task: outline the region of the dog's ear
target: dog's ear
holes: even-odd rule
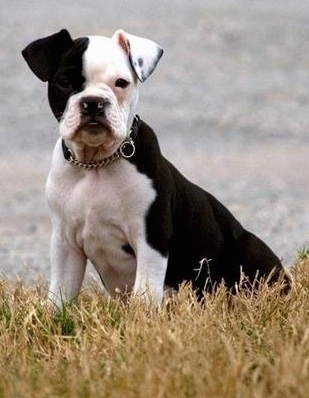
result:
[[[22,52],[22,54],[28,65],[35,75],[43,81],[48,81],[52,78],[60,63],[63,53],[69,49],[73,45],[73,41],[67,30],[64,29],[59,32],[50,36],[36,40],[28,45]]]
[[[138,79],[143,82],[150,76],[156,67],[163,53],[163,49],[157,44],[151,40],[144,38],[135,36],[127,33],[122,30],[118,30],[114,33],[113,37],[128,55],[130,63]]]

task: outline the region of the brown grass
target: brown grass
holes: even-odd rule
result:
[[[230,299],[222,287],[214,296],[207,296],[205,306],[198,305],[189,287],[183,287],[177,296],[170,299],[159,309],[152,306],[145,306],[139,298],[131,299],[128,304],[104,299],[100,294],[92,291],[82,293],[76,303],[56,314],[45,307],[43,287],[27,289],[20,284],[11,286],[5,281],[0,282],[0,397],[42,398],[47,397],[146,397],[166,398],[197,397],[248,397],[253,398],[278,397],[308,397],[309,385],[309,261],[308,257],[299,261],[293,270],[295,285],[293,291],[286,297],[280,297],[278,288],[262,287],[258,294],[245,297],[245,293]]]

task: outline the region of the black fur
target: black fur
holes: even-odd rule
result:
[[[48,97],[50,106],[57,120],[60,120],[66,106],[69,97],[74,94],[82,91],[85,80],[82,73],[82,56],[88,46],[89,40],[87,37],[79,38],[73,41],[67,31],[63,29],[59,32],[50,36],[35,41],[27,46],[22,52],[23,56],[31,69],[37,77],[44,81],[48,81]]]
[[[200,293],[204,290],[210,291],[224,280],[228,288],[234,288],[235,284],[239,282],[241,271],[248,277],[248,284],[254,284],[255,279],[270,278],[270,282],[276,282],[281,276],[285,279],[287,290],[289,286],[289,280],[285,275],[280,261],[267,245],[257,237],[243,228],[231,213],[213,196],[192,183],[182,176],[172,164],[162,156],[156,136],[150,127],[141,122],[136,141],[136,154],[129,160],[135,164],[138,170],[147,175],[152,181],[158,196],[148,211],[146,223],[148,243],[163,255],[168,257],[168,265],[165,284],[176,289],[182,281],[190,281],[195,289]]]

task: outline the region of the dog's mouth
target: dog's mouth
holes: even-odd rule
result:
[[[88,116],[84,116],[82,119],[78,128],[78,130],[82,130],[85,131],[91,135],[96,135],[104,133],[110,134],[112,133],[112,129],[109,123],[106,119],[105,117],[99,116],[92,117]]]
[[[109,122],[105,116],[82,116],[78,127],[75,131],[73,141],[79,142],[85,145],[92,147],[104,146],[105,149],[109,151],[109,148],[113,147],[116,139],[114,130]]]

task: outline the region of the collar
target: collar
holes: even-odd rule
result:
[[[87,169],[96,169],[101,168],[121,158],[127,159],[132,157],[135,153],[135,145],[134,141],[137,137],[138,130],[141,122],[139,116],[135,114],[132,124],[131,128],[126,138],[122,143],[118,149],[110,156],[99,161],[93,162],[83,162],[75,159],[74,155],[71,149],[67,147],[64,140],[62,138],[62,145],[63,155],[67,163],[71,164],[80,168]]]

